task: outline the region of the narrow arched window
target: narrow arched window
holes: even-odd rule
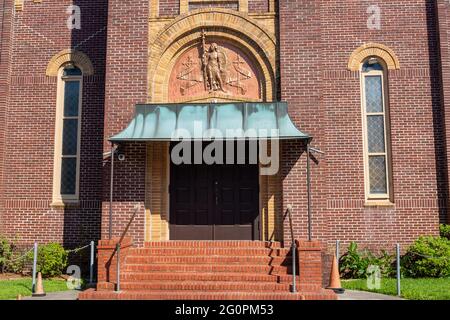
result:
[[[82,71],[74,65],[70,63],[63,66],[59,72],[55,136],[55,160],[53,196],[54,202],[61,203],[77,201],[79,196],[80,137],[81,121],[82,91]]]
[[[363,62],[361,72],[362,95],[364,141],[365,178],[366,200],[377,200],[392,201],[392,175],[390,155],[389,105],[388,102],[387,77],[385,63],[379,57],[371,57]]]

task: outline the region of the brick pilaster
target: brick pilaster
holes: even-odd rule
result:
[[[114,238],[110,240],[100,240],[97,247],[98,257],[97,255],[98,263],[98,282],[97,289],[112,289],[117,282],[117,257],[116,246],[119,241],[119,238]],[[122,242],[120,249],[120,266],[121,270],[124,265],[129,249],[133,244],[133,240],[129,237],[125,237]]]
[[[316,285],[320,288],[322,285],[322,276],[323,278],[322,269],[322,255],[323,245],[318,241],[312,241],[296,240],[298,254],[299,268],[300,284],[306,283],[310,285]]]

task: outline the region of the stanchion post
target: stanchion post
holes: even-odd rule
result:
[[[297,258],[296,256],[297,250],[297,246],[295,240],[293,240],[292,243],[292,261],[293,259],[292,266],[292,293],[297,293],[296,280],[296,276],[297,272],[296,271],[296,262]]]
[[[339,267],[340,251],[340,240],[336,240],[336,258],[338,263],[338,267]]]
[[[397,269],[397,296],[401,297],[401,273],[400,254],[400,244],[396,244],[396,251]]]
[[[34,243],[33,257],[33,261],[32,278],[32,293],[35,293],[36,287],[36,280],[37,264],[38,246],[37,242]]]
[[[116,246],[116,251],[117,265],[116,283],[116,292],[120,292],[120,246],[119,242]]]
[[[94,264],[95,245],[94,241],[91,241],[90,246],[91,250],[90,251],[90,263],[89,268],[90,266],[90,271],[89,284],[91,285],[93,284],[93,280]]]

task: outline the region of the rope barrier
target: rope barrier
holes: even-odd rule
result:
[[[16,258],[7,260],[9,262],[14,262],[24,258],[31,252],[33,251],[33,248],[32,248],[26,252],[21,256],[17,257]]]
[[[18,261],[24,258],[31,252],[32,252],[34,248],[31,248],[22,255],[13,259],[9,259],[5,261],[10,262],[8,263]],[[91,246],[89,243],[88,245],[70,250],[66,250],[66,251],[68,254],[73,253],[77,253]]]
[[[78,253],[78,252],[87,248],[91,246],[89,243],[88,245],[86,245],[82,247],[77,248],[70,250],[66,250],[67,253]]]
[[[21,256],[6,260],[1,264],[3,265],[0,271],[1,273],[4,269],[5,265],[26,258],[31,252],[36,251],[33,255],[33,263],[32,274],[33,278],[32,287],[35,288],[36,265],[37,259],[37,244],[36,242],[34,246],[23,254]],[[92,284],[93,282],[94,250],[95,246],[93,240],[89,244],[81,247],[69,250],[64,250],[67,254],[80,252],[80,251],[90,247],[91,251],[89,267],[89,283]]]

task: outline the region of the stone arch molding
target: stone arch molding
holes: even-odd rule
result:
[[[275,97],[276,89],[275,79],[276,61],[276,43],[275,36],[251,18],[247,14],[227,9],[213,8],[195,10],[180,16],[169,23],[158,33],[149,47],[149,60],[148,81],[149,85],[148,96],[148,101],[154,103],[163,103],[168,101],[168,84],[171,71],[178,57],[187,50],[198,43],[203,29],[209,36],[220,38],[232,42],[254,59],[261,73],[261,82],[263,86],[263,100],[271,101]]]
[[[91,61],[87,55],[80,51],[68,49],[66,49],[53,56],[50,61],[47,67],[46,74],[48,76],[57,76],[60,68],[66,63],[71,62],[81,69],[84,75],[89,76],[94,74],[94,70],[93,65]]]
[[[352,71],[359,71],[362,63],[365,59],[372,56],[376,56],[382,58],[385,62],[389,70],[393,70],[400,69],[400,63],[398,58],[394,51],[388,47],[384,45],[375,43],[368,43],[363,45],[354,51],[350,57],[348,65],[348,69]]]

